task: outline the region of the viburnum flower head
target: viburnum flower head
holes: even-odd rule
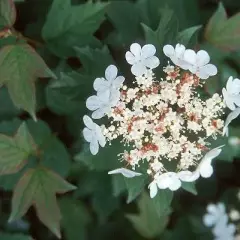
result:
[[[104,79],[100,78],[94,81],[94,88],[98,93],[87,99],[87,106],[93,113],[92,118],[106,117],[105,124],[101,126],[101,131],[109,144],[115,144],[111,141],[118,139],[126,148],[124,152],[117,154],[124,167],[110,171],[109,174],[121,174],[126,177],[138,177],[142,174],[148,174],[151,179],[149,186],[151,198],[155,196],[159,189],[169,189],[174,192],[181,187],[182,182],[193,182],[200,177],[209,178],[213,173],[212,160],[220,154],[222,146],[211,149],[210,142],[222,134],[224,123],[222,117],[226,106],[221,95],[216,93],[204,101],[198,92],[203,86],[207,78],[217,73],[216,66],[209,64],[210,58],[206,51],[201,50],[196,53],[192,50],[187,49],[182,45],[178,44],[174,47],[170,45],[166,45],[163,50],[166,56],[170,58],[174,64],[163,67],[164,78],[159,79],[155,76],[153,70],[161,63],[155,55],[156,49],[151,43],[141,47],[138,43],[133,43],[126,55],[126,60],[131,66],[131,70],[134,76],[131,86],[123,85],[123,77],[117,77],[117,70],[115,66],[109,66],[106,70]],[[136,171],[141,165],[141,171]],[[147,169],[143,167],[147,165]]]

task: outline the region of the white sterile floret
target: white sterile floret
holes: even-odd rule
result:
[[[181,181],[179,179],[178,175],[174,172],[167,172],[162,174],[158,177],[157,178],[157,184],[159,189],[165,189],[169,188],[170,190],[175,191],[181,187]]]
[[[128,63],[132,65],[131,70],[132,73],[136,76],[141,76],[147,73],[147,69],[153,69],[157,67],[160,63],[159,59],[155,56],[156,50],[155,46],[154,46],[150,44],[144,45],[141,49],[141,46],[137,43],[133,43],[130,47],[130,51],[126,52],[125,56]]]
[[[225,205],[223,203],[220,203],[216,204],[209,204],[207,207],[207,213],[203,217],[203,222],[205,226],[210,227],[214,226],[219,220],[221,218],[227,215],[226,214]]]
[[[123,76],[117,76],[118,70],[116,66],[112,65],[111,65],[107,67],[105,71],[105,78],[96,78],[93,85],[94,89],[98,92],[104,92],[108,90],[111,92],[109,93],[116,91],[114,90],[118,90],[121,86],[125,79]]]
[[[198,51],[197,53],[194,51],[190,49],[187,49],[184,53],[184,60],[190,64],[188,70],[197,75],[200,79],[207,79],[211,76],[213,76],[217,74],[217,69],[215,65],[211,64],[209,64],[210,60],[209,54],[206,51],[202,50]]]
[[[240,138],[236,136],[232,136],[228,138],[228,144],[232,147],[239,147],[240,145]]]
[[[236,109],[236,104],[239,108],[240,106],[240,79],[233,79],[232,75],[228,80],[227,83],[226,88],[223,88],[222,90],[224,101],[226,105],[229,109],[234,110]]]
[[[170,58],[173,63],[183,69],[186,70],[189,68],[189,63],[184,60],[184,54],[186,49],[184,45],[180,44],[177,44],[175,47],[175,48],[171,45],[166,45],[163,47],[163,51],[166,56]],[[168,71],[168,69],[165,70]]]
[[[228,115],[226,120],[225,121],[223,131],[223,136],[226,134],[228,137],[228,125],[235,119],[240,115],[240,108],[237,108]]]
[[[111,94],[109,90],[108,90],[104,92],[98,92],[97,95],[94,95],[88,98],[86,102],[86,106],[89,110],[94,111],[92,114],[92,118],[95,119],[99,119],[103,117],[105,115],[109,113],[110,113],[112,107],[116,106],[119,100],[120,96],[120,92],[117,90],[116,90]]]
[[[234,240],[235,238],[234,236],[236,229],[235,225],[230,223],[229,225],[228,223],[228,219],[227,215],[225,215],[220,218],[215,226],[212,231],[215,238],[215,240]]]
[[[209,178],[212,174],[213,173],[212,160],[218,156],[221,153],[223,145],[221,146],[220,146],[211,150],[204,155],[206,156],[204,156],[196,170],[203,178]]]
[[[240,220],[240,212],[239,211],[235,209],[231,209],[229,213],[229,216],[232,221],[236,221]]]
[[[178,173],[177,173],[180,180],[186,182],[192,182],[196,181],[199,177],[200,175],[198,171],[196,171],[192,172],[187,170],[185,171],[181,171]]]
[[[98,153],[99,149],[99,145],[102,147],[104,147],[106,143],[105,137],[102,132],[101,127],[94,123],[91,118],[86,115],[83,118],[84,123],[86,127],[83,130],[83,135],[86,141],[90,143],[90,150],[93,155],[95,155]]]
[[[108,174],[122,174],[124,177],[131,178],[142,175],[141,173],[135,172],[125,168],[119,168],[108,172]]]

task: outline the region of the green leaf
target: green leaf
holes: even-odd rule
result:
[[[4,102],[4,104],[1,104],[0,107],[0,118],[3,119],[10,119],[17,116],[21,113],[21,112],[22,111],[15,107],[15,106],[12,102],[8,92],[7,88],[3,87],[1,88],[0,89],[0,102]]]
[[[117,197],[125,191],[126,191],[126,184],[123,177],[119,174],[114,174],[116,175],[112,175],[112,184],[113,194],[116,198]]]
[[[139,25],[140,19],[138,13],[134,4],[134,3],[126,1],[113,1],[107,10],[107,15],[115,28],[118,36],[122,45],[124,44],[128,45],[132,43],[133,40],[138,38],[140,35],[140,23]],[[110,44],[114,44],[110,41],[109,42]]]
[[[61,72],[57,80],[52,80],[48,85],[46,89],[46,96],[47,106],[54,112],[61,115],[66,115],[75,114],[80,112],[82,108],[86,109],[84,95],[90,94],[86,90],[86,83],[89,81],[83,81],[89,79],[84,79],[81,75],[76,72],[66,73]]]
[[[178,33],[177,38],[177,42],[178,42],[186,46],[188,45],[192,38],[195,34],[202,26],[200,25],[198,26],[194,26],[186,29]]]
[[[109,216],[110,215],[117,209],[119,208],[120,203],[120,199],[112,195],[112,191],[111,176],[109,176],[106,172],[102,173],[93,171],[95,172],[90,172],[86,174],[82,177],[84,178],[79,181],[78,189],[74,192],[75,197],[81,197],[90,196],[93,210],[97,213],[100,224],[101,223],[105,222]]]
[[[75,49],[77,56],[80,60],[83,66],[81,73],[83,73],[87,75],[92,77],[93,79],[100,76],[104,76],[105,72],[105,70],[110,64],[114,64],[114,61],[111,55],[107,46],[104,46],[100,49],[93,49],[88,46],[86,47],[81,47],[83,48],[75,47]],[[92,81],[91,84],[92,86]]]
[[[141,175],[143,176],[140,176],[132,178],[125,178],[124,176],[124,179],[128,193],[127,203],[129,203],[136,199],[136,198],[143,190],[146,184],[147,176],[145,175]]]
[[[156,196],[152,199],[154,207],[155,207],[155,211],[156,211],[159,217],[166,215],[168,215],[171,211],[171,204],[173,197],[173,192],[169,190],[158,190],[158,192]]]
[[[19,219],[24,215],[25,215],[30,206],[34,205],[38,216],[41,222],[45,225],[59,238],[61,237],[59,221],[60,223],[61,214],[57,204],[56,193],[60,193],[62,194],[75,189],[76,187],[67,182],[59,176],[53,172],[44,168],[39,168],[33,169],[29,169],[21,178],[16,186],[14,190],[12,201],[12,210],[11,215],[9,219],[10,222]]]
[[[86,227],[90,222],[90,216],[87,210],[83,204],[78,200],[76,200],[69,198],[62,198],[59,203],[61,211],[63,217],[62,218],[61,224],[63,228],[66,240],[82,240],[86,239],[87,232],[86,231]]]
[[[33,239],[29,236],[28,236],[21,234],[12,234],[8,233],[0,232],[0,239],[5,240],[31,240]]]
[[[5,84],[7,87],[11,98],[13,102],[17,107],[25,110],[30,113],[33,118],[36,119],[35,111],[36,109],[36,101],[34,81],[39,77],[44,77],[53,76],[51,72],[42,59],[30,45],[24,44],[17,45],[10,45],[3,47],[0,51],[0,83],[1,85]]]
[[[71,5],[71,0],[54,0],[51,8],[48,14],[47,19],[44,26],[42,31],[42,35],[44,39],[47,43],[49,48],[57,55],[61,57],[65,57],[73,55],[73,47],[77,46],[80,47],[88,45],[94,46],[96,47],[100,45],[97,39],[93,35],[100,25],[104,20],[105,9],[108,3],[92,3],[92,1],[79,5]]]
[[[0,134],[0,175],[9,174],[15,173],[22,169],[26,163],[28,157],[34,152],[36,148],[32,138],[25,123],[23,123],[19,128],[15,136],[12,138],[2,134]]]
[[[168,222],[168,218],[167,216],[163,216],[159,217],[151,199],[148,195],[147,193],[143,192],[138,202],[139,214],[127,214],[126,217],[130,220],[134,227],[138,232],[141,235],[146,238],[152,239],[160,235],[164,230]]]
[[[156,30],[153,30],[148,26],[143,23],[142,22],[143,31],[144,29],[145,38],[148,43],[151,43],[156,46],[157,50],[159,56],[161,56],[163,46],[167,43],[168,44],[170,44],[174,42],[176,38],[176,35],[178,31],[178,24],[175,18],[174,19],[174,14],[172,10],[167,8],[163,9],[161,9],[161,18],[158,26]]]
[[[30,132],[34,140],[37,145],[39,150],[39,154],[38,156],[40,159],[42,165],[56,172],[60,175],[64,177],[68,175],[70,169],[71,159],[70,161],[70,156],[66,148],[62,142],[53,134],[52,134],[50,129],[46,123],[42,121],[35,122],[31,120],[30,119],[27,123]]]
[[[14,2],[11,0],[1,0],[0,3],[0,29],[4,27],[8,27],[9,28],[13,26],[16,20],[16,10]]]
[[[240,18],[240,13],[237,14],[228,19],[227,18],[226,12],[221,2],[217,10],[211,18],[208,23],[205,32],[205,37],[207,41],[220,48],[227,51],[233,51],[239,49],[240,49],[240,34],[239,30]]]
[[[100,148],[98,154],[94,156],[90,152],[89,148],[89,144],[85,143],[84,147],[81,152],[74,157],[75,160],[84,163],[89,169],[94,170],[103,171],[115,169],[121,166],[120,160],[118,158],[118,154],[123,152],[125,148],[122,143],[116,141],[111,144],[112,145],[107,145],[103,148]]]
[[[182,188],[187,191],[195,195],[197,195],[197,190],[196,189],[195,182],[182,182]]]

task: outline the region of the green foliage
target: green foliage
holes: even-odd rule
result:
[[[220,2],[218,9],[209,21],[205,32],[205,37],[208,41],[214,45],[227,51],[231,51],[238,50],[240,47],[240,35],[239,30],[240,18],[240,14],[237,14],[228,19],[227,20],[227,15],[223,5]]]
[[[50,71],[42,59],[30,45],[26,44],[20,44],[16,45],[10,45],[3,47],[0,51],[0,83],[1,85],[5,84],[7,87],[11,98],[13,102],[17,107],[22,108],[30,113],[33,118],[36,119],[35,113],[36,107],[36,101],[34,81],[39,77],[45,77],[52,76]],[[28,71],[23,69],[28,68]]]
[[[86,225],[90,224],[91,219],[89,214],[85,207],[80,201],[71,199],[72,198],[64,198],[60,200],[60,207],[62,215],[62,221],[61,221],[64,232],[64,234],[67,240],[69,240],[82,239],[80,240],[86,239]]]
[[[22,167],[26,164],[26,160],[35,150],[35,146],[32,138],[28,131],[27,127],[25,123],[23,123],[19,128],[15,136],[12,138],[2,134],[0,136],[0,161],[1,165],[0,170],[0,175],[6,174],[10,174],[15,173],[22,169]]]
[[[155,198],[150,199],[148,186],[152,178],[146,174],[146,168],[144,164],[135,170],[144,174],[134,178],[126,178],[119,174],[108,176],[108,171],[124,166],[118,155],[128,148],[119,141],[113,141],[111,145],[106,144],[95,157],[89,152],[89,144],[83,139],[82,132],[84,125],[82,119],[85,114],[90,115],[86,107],[86,99],[96,93],[93,88],[94,79],[105,76],[105,68],[111,64],[117,65],[119,75],[126,76],[125,85],[131,85],[133,80],[124,58],[125,53],[133,41],[142,45],[151,43],[156,46],[161,65],[156,73],[156,81],[160,79],[166,60],[162,50],[163,45],[181,43],[194,50],[203,49],[208,51],[212,61],[218,68],[219,74],[206,82],[206,88],[202,93],[207,97],[221,91],[230,75],[239,78],[240,70],[239,1],[224,0],[218,5],[210,0],[97,0],[0,0],[0,196],[0,240],[53,240],[61,237],[64,240],[124,239],[129,240],[152,239],[172,240],[187,239],[213,239],[210,230],[203,225],[202,218],[207,203],[221,201],[232,207],[240,208],[238,197],[240,144],[230,144],[230,137],[240,138],[239,118],[233,121],[229,129],[229,138],[208,139],[212,147],[225,144],[220,156],[213,160],[214,174],[210,179],[200,179],[195,183],[182,182],[182,189],[174,192],[167,190],[159,190]],[[106,124],[104,117],[98,124]]]
[[[10,222],[17,219],[21,218],[27,211],[33,203],[35,207],[39,218],[59,239],[61,236],[60,231],[60,227],[59,223],[61,218],[61,214],[56,202],[56,193],[64,193],[75,189],[75,187],[67,182],[59,176],[51,171],[44,168],[39,167],[35,169],[29,169],[21,178],[15,188],[13,193],[12,206],[12,210],[11,215],[9,219]]]
[[[20,234],[12,234],[4,233],[0,232],[0,238],[4,240],[30,240],[32,239],[28,236],[27,236]]]
[[[127,214],[126,217],[130,220],[134,227],[142,236],[146,238],[151,239],[161,234],[164,230],[168,222],[168,217],[167,215],[163,215],[159,216],[154,205],[152,200],[150,198],[147,193],[143,192],[138,202],[139,214]]]
[[[51,8],[48,14],[47,19],[43,28],[42,33],[43,38],[47,41],[48,46],[56,55],[66,57],[72,55],[73,51],[73,46],[81,47],[87,45],[95,46],[99,46],[99,41],[92,35],[98,28],[104,19],[104,15],[107,4],[98,2],[99,3],[93,3],[90,1],[84,4],[77,6],[71,5],[71,0],[54,0]]]

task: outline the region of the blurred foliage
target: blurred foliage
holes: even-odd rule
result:
[[[240,76],[240,2],[235,0],[194,0],[110,0],[106,1],[64,0],[0,0],[0,103],[0,240],[53,240],[61,237],[66,240],[127,239],[135,240],[150,239],[168,240],[191,239],[213,239],[207,228],[202,225],[202,217],[206,204],[217,201],[223,201],[231,207],[240,208],[239,201],[236,197],[240,186],[240,144],[233,146],[229,140],[232,136],[240,138],[240,125],[238,119],[233,122],[228,139],[219,138],[212,146],[226,144],[222,154],[214,163],[216,171],[210,179],[201,179],[195,184],[183,184],[182,189],[176,193],[161,190],[154,199],[150,199],[147,189],[148,177],[144,175],[136,179],[125,179],[121,176],[109,176],[106,172],[121,165],[116,154],[123,152],[123,146],[118,141],[102,149],[96,157],[90,154],[88,145],[83,141],[81,132],[83,127],[82,118],[87,112],[85,105],[86,98],[93,93],[92,85],[95,78],[103,76],[106,66],[115,63],[130,83],[132,78],[124,58],[125,52],[133,42],[154,44],[157,49],[157,54],[163,64],[167,62],[163,56],[162,47],[166,44],[181,43],[196,50],[201,48],[208,51],[214,64],[218,66],[219,74],[207,82],[206,95],[221,91],[229,76]]]

